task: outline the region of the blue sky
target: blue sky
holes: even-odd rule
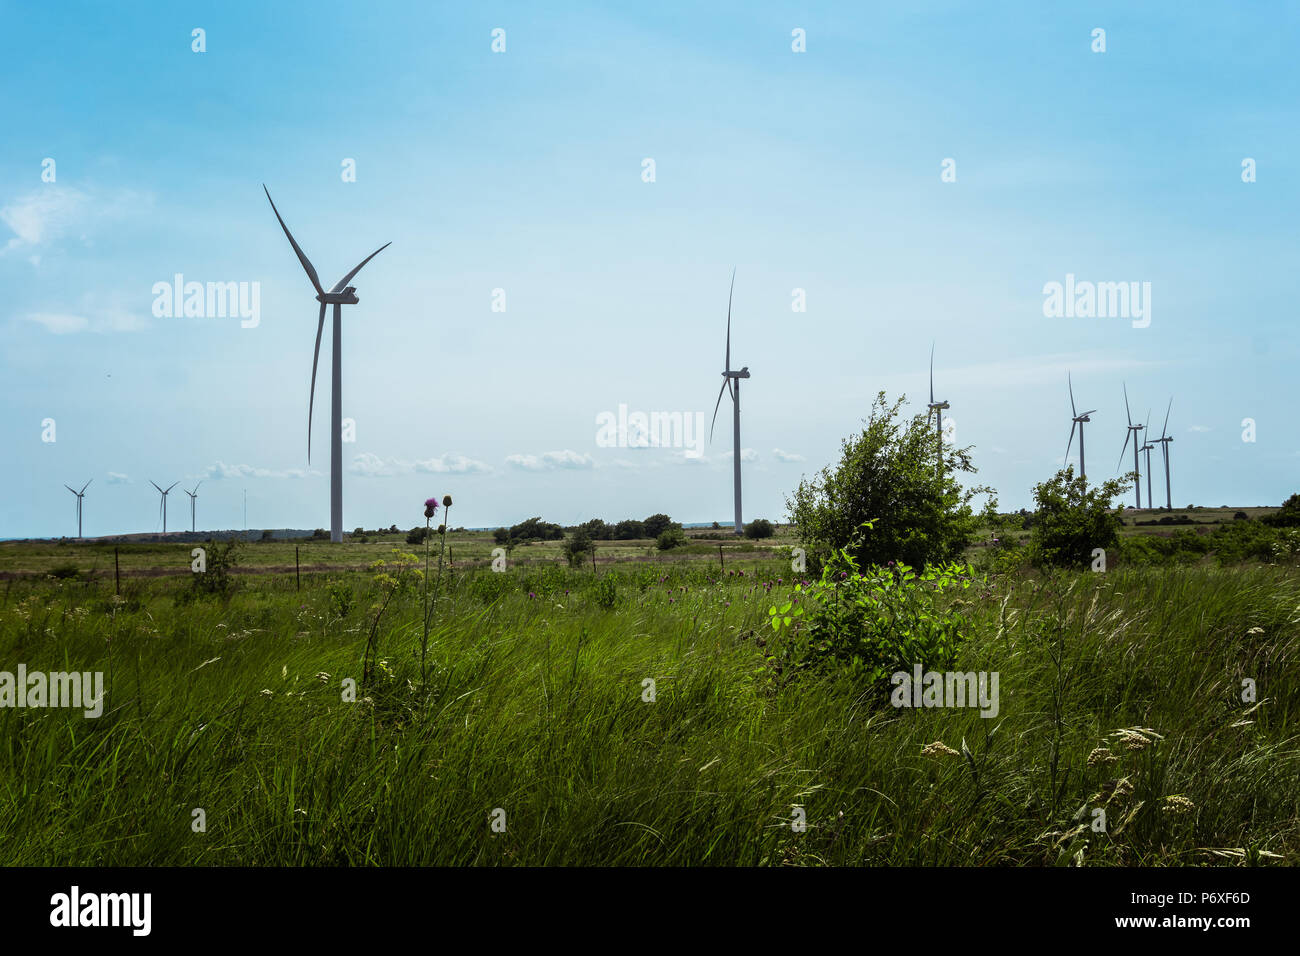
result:
[[[939,395],[1004,506],[1030,505],[1032,486],[1060,467],[1070,427],[1067,370],[1082,408],[1098,408],[1087,436],[1090,478],[1114,474],[1124,438],[1124,381],[1137,416],[1159,420],[1170,396],[1174,504],[1276,504],[1300,485],[1300,427],[1288,404],[1300,358],[1295,321],[1300,9],[1282,4],[691,4],[336,4],[41,5],[5,3],[0,48],[0,277],[0,443],[0,537],[75,534],[74,487],[94,478],[85,503],[86,535],[157,529],[157,483],[201,481],[199,526],[240,528],[246,490],[249,528],[328,526],[328,330],[322,349],[311,464],[306,460],[307,404],[317,302],[260,189],[264,182],[327,286],[377,246],[393,241],[354,281],[362,303],[344,309],[343,397],[357,440],[346,444],[345,527],[419,523],[425,496],[454,494],[453,524],[495,526],[538,514],[561,523],[667,512],[682,521],[727,520],[732,507],[729,422],[696,461],[673,449],[600,448],[595,419],[618,409],[712,414],[722,366],[728,277],[737,268],[732,357],[753,372],[742,393],[746,517],[785,518],[784,499],[801,477],[832,461],[881,388],[924,408],[930,342]],[[1044,284],[1077,280],[1151,283],[1151,319],[1045,317]],[[259,283],[260,319],[154,316],[154,285],[180,273],[189,281]],[[188,527],[188,504],[176,489],[168,528]],[[806,30],[806,53],[791,51],[793,29]],[[1257,182],[1242,182],[1243,159],[1256,160]],[[807,312],[792,312],[792,289],[805,290]],[[192,52],[192,29],[205,30],[206,53]],[[1092,52],[1094,27],[1106,30],[1106,52]],[[505,29],[506,52],[491,51],[493,29]],[[943,160],[955,160],[956,182],[941,181]],[[493,289],[505,289],[506,311],[492,311]]]

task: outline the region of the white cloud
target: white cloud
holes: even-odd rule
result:
[[[202,478],[213,480],[260,478],[278,479],[291,478],[296,479],[319,474],[318,472],[301,469],[274,470],[243,464],[228,464],[218,461],[201,473]]]
[[[802,462],[806,460],[805,456],[797,453],[785,451],[779,448],[774,448],[773,453],[776,458],[783,462]]]
[[[488,464],[462,455],[445,454],[437,458],[421,460],[385,459],[372,453],[367,452],[355,455],[349,467],[350,472],[367,477],[390,477],[398,475],[421,473],[446,474],[462,474],[488,472],[492,470]]]
[[[114,472],[109,472],[106,480],[108,484],[123,484],[130,483],[131,480],[128,475]]]
[[[89,326],[89,321],[82,316],[63,313],[38,312],[22,315],[20,319],[40,325],[52,334],[61,335],[82,331]]]
[[[83,216],[90,197],[79,190],[50,185],[9,202],[0,209],[0,219],[14,234],[0,250],[0,255],[19,250],[30,249],[45,245],[65,235]]]
[[[1211,427],[1195,424],[1186,429],[1191,432],[1202,433],[1211,431]]]
[[[526,454],[515,454],[506,456],[506,462],[517,469],[532,471],[567,469],[572,470],[591,469],[595,467],[595,462],[592,456],[565,449],[563,450],[546,452],[539,456]]]
[[[757,453],[751,448],[743,448],[741,451],[741,462],[752,462],[758,459]],[[729,459],[734,458],[734,452],[729,451],[724,453],[721,457]]]

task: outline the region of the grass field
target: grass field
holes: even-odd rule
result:
[[[0,859],[9,864],[317,864],[1156,865],[1291,864],[1300,852],[1300,573],[1260,564],[1116,570],[1105,574],[983,576],[954,598],[968,629],[960,667],[1000,674],[1000,708],[994,719],[970,709],[895,709],[842,672],[774,684],[764,664],[781,639],[767,627],[769,607],[791,599],[792,565],[769,548],[730,552],[721,571],[714,541],[661,557],[645,541],[626,544],[599,569],[563,567],[554,544],[516,548],[504,573],[490,571],[491,535],[453,536],[458,566],[445,572],[433,608],[426,680],[421,680],[422,594],[393,549],[425,555],[398,537],[364,544],[300,544],[303,566],[340,568],[293,574],[293,544],[248,544],[234,593],[190,596],[189,544],[120,545],[123,571],[179,566],[178,576],[125,575],[115,595],[111,544],[0,544],[0,671],[104,671],[107,697],[98,719],[70,709],[0,707]],[[363,651],[373,633],[380,663],[363,685]],[[42,572],[70,564],[79,572],[60,580]]]

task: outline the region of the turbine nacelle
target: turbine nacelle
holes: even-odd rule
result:
[[[337,304],[341,305],[346,304],[350,305],[359,303],[359,299],[355,294],[355,287],[349,285],[341,292],[323,292],[314,297],[323,304]]]
[[[738,371],[725,371],[721,374],[726,378],[750,378],[751,376],[747,366]]]

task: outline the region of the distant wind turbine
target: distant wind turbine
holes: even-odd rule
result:
[[[78,532],[77,537],[82,538],[82,522],[83,500],[86,489],[94,479],[90,479],[79,492],[65,484],[65,487],[76,496],[76,512]]]
[[[1154,503],[1151,490],[1151,460],[1150,456],[1151,452],[1156,446],[1147,439],[1142,446],[1141,451],[1145,452],[1145,459],[1148,499],[1148,508],[1154,508]],[[1149,429],[1150,409],[1144,427],[1148,439],[1150,433]]]
[[[163,534],[166,534],[166,508],[167,496],[178,482],[175,482],[165,490],[163,489],[150,479],[150,483],[159,491],[161,497],[160,504],[160,514],[162,519],[163,529]]]
[[[359,302],[354,287],[347,285],[369,261],[391,243],[386,243],[364,259],[341,279],[328,293],[322,287],[315,269],[290,232],[264,185],[264,190],[282,228],[317,293],[316,299],[321,303],[318,322],[309,399],[308,458],[310,463],[311,439],[311,425],[314,402],[314,387],[327,305],[333,305],[333,321],[331,411],[331,542],[341,543],[343,534],[342,493],[342,446],[341,381],[341,306],[345,304],[353,305]]]
[[[751,377],[747,365],[738,371],[733,371],[730,366],[730,332],[732,296],[734,292],[734,268],[729,292],[725,365],[722,373],[724,380],[718,396],[710,434],[711,441],[719,407],[724,392],[729,392],[733,402],[733,437],[734,453],[733,460],[734,512],[735,534],[743,534],[741,476],[741,456],[739,380]]]
[[[1172,505],[1170,479],[1170,464],[1168,443],[1173,441],[1173,437],[1167,434],[1167,427],[1172,401],[1171,396],[1167,410],[1161,437],[1153,442],[1161,445],[1166,479],[1166,486],[1167,510],[1172,510]]]
[[[1077,411],[1072,391],[1072,380],[1067,372],[1067,382],[1069,389],[1073,421],[1065,458],[1068,463],[1068,455],[1076,429],[1077,429],[1080,441],[1080,476],[1086,481],[1086,473],[1084,439],[1084,424],[1090,421],[1090,417],[1096,410],[1086,411],[1080,415]]]
[[[192,533],[196,530],[195,525],[196,505],[197,491],[202,482],[200,481],[192,491],[184,491],[190,497],[191,505]]]
[[[1125,382],[1124,391],[1126,410],[1126,414],[1128,422],[1125,444],[1121,451],[1120,464],[1122,464],[1124,453],[1127,449],[1130,438],[1133,442],[1134,454],[1134,470],[1137,474],[1135,481],[1136,506],[1140,509],[1141,505],[1140,488],[1140,481],[1141,477],[1139,465],[1139,443],[1136,433],[1144,429],[1144,425],[1134,425],[1132,421]]]
[[[936,402],[934,396],[933,369],[934,346],[933,342],[930,359],[930,400],[928,406],[927,425],[931,417],[937,416],[937,472],[941,474],[943,463],[943,426],[942,411],[951,407],[948,401]]]

